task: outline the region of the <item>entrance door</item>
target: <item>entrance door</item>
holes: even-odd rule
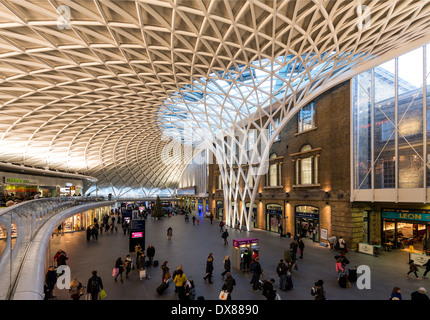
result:
[[[267,204],[266,207],[266,230],[279,233],[280,229],[279,228],[282,224],[282,215],[283,213],[282,206],[278,204]]]
[[[297,234],[302,238],[307,238],[311,239],[315,242],[319,242],[320,240],[319,224],[319,220],[317,219],[301,218],[297,218],[296,221],[296,226]]]
[[[275,214],[267,214],[267,230],[270,231],[274,232],[279,233],[279,227],[281,223],[281,215]]]
[[[296,225],[296,232],[299,236],[312,239],[315,243],[320,241],[319,218],[319,210],[317,207],[306,205],[305,205],[295,207]]]
[[[224,213],[224,206],[223,201],[217,201],[216,204],[216,215],[217,219],[221,220],[222,221],[224,217],[223,211]]]

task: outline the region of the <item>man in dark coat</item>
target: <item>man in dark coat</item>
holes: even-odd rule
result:
[[[278,264],[276,271],[280,279],[280,290],[285,291],[287,290],[287,274],[288,268],[283,259],[282,258]]]
[[[155,249],[150,243],[149,246],[148,246],[146,254],[149,261],[149,266],[152,266],[153,264],[153,259],[155,255]]]
[[[97,275],[97,271],[93,271],[92,273],[92,277],[88,280],[87,289],[87,294],[90,294],[92,300],[98,300],[99,293],[102,289],[103,291],[103,286],[102,279],[98,276]]]
[[[426,301],[430,300],[428,296],[427,297],[427,292],[425,288],[423,287],[421,287],[416,291],[411,294],[411,300],[426,300]]]
[[[45,300],[47,300],[55,297],[53,294],[53,292],[55,285],[57,281],[57,274],[55,269],[54,266],[50,266],[46,274],[45,279],[46,290],[45,295]]]
[[[251,270],[253,274],[251,281],[251,283],[255,292],[258,291],[259,287],[259,283],[260,277],[262,273],[262,269],[260,264],[259,262],[259,258],[257,257],[251,264]]]
[[[262,293],[267,299],[268,300],[275,300],[276,296],[276,291],[273,286],[273,284],[275,281],[274,279],[270,279],[270,281],[265,281],[263,285],[263,293]]]

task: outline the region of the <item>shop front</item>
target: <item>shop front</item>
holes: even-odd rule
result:
[[[78,231],[85,230],[86,225],[85,224],[86,221],[85,216],[83,213],[81,213],[71,217],[64,221],[64,226],[63,224],[64,232],[73,232]]]
[[[382,236],[381,243],[387,250],[394,249],[404,249],[416,251],[420,251],[424,253],[428,252],[429,245],[430,221],[430,211],[426,210],[421,210],[389,209],[381,209],[382,227]]]
[[[280,231],[280,226],[282,226],[282,223],[283,209],[282,205],[276,204],[267,204],[266,207],[266,230],[273,232],[279,233]]]
[[[43,197],[57,197],[57,187],[55,186],[39,186],[38,188],[38,192],[40,192],[40,196]]]
[[[295,222],[296,228],[295,233],[301,237],[311,238],[314,242],[320,242],[319,212],[319,208],[313,206],[305,205],[295,206]]]
[[[6,198],[17,198],[22,200],[27,199],[31,199],[38,191],[38,180],[33,179],[6,177],[3,189]]]

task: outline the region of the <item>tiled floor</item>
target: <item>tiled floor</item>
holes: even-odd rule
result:
[[[209,219],[203,219],[199,225],[193,225],[191,221],[186,223],[183,216],[176,216],[159,221],[146,220],[146,247],[150,242],[156,249],[155,259],[161,262],[167,260],[172,272],[178,265],[182,265],[186,276],[194,280],[197,296],[204,296],[206,300],[216,300],[223,283],[221,276],[224,256],[232,253],[232,239],[237,238],[255,237],[259,238],[260,259],[265,279],[275,278],[276,289],[279,284],[276,268],[279,259],[283,258],[283,251],[289,247],[291,239],[281,238],[276,234],[260,230],[240,233],[230,229],[229,244],[225,246],[216,220],[211,226]],[[309,290],[318,279],[324,280],[327,297],[331,300],[387,300],[394,286],[401,287],[404,300],[410,300],[410,294],[421,286],[430,289],[430,280],[416,280],[412,275],[409,279],[405,275],[408,270],[408,251],[386,252],[379,257],[353,252],[347,254],[351,266],[368,265],[371,271],[371,289],[360,289],[353,283],[351,288],[344,289],[338,286],[334,255],[338,253],[305,239],[304,259],[299,259],[298,268],[292,275],[294,287],[291,291],[277,291],[283,300],[313,300]],[[115,282],[112,275],[115,260],[128,254],[128,237],[120,231],[101,235],[98,240],[87,241],[83,231],[53,238],[50,247],[52,257],[59,247],[68,253],[68,264],[71,269],[72,277],[77,277],[85,286],[92,270],[97,270],[102,279],[109,300],[177,300],[173,284],[160,297],[155,290],[161,281],[161,271],[159,267],[149,269],[150,280],[138,280],[138,271],[132,271],[124,282]],[[233,300],[265,300],[260,291],[255,293],[249,283],[252,274],[233,269],[232,273],[237,283],[232,294]],[[211,251],[214,256],[214,284],[204,282],[206,259]],[[56,288],[54,292],[59,300],[71,300],[67,290],[60,290]],[[173,228],[173,239],[168,241],[166,234],[168,226]],[[422,268],[418,274],[422,275]]]

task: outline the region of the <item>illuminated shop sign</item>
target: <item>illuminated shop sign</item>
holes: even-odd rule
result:
[[[430,213],[419,211],[410,211],[404,210],[400,211],[396,211],[392,210],[394,211],[382,211],[382,218],[391,219],[408,220],[413,221],[430,222]]]
[[[9,184],[27,184],[36,185],[39,183],[36,181],[28,180],[28,179],[10,178],[6,178],[6,183]]]

